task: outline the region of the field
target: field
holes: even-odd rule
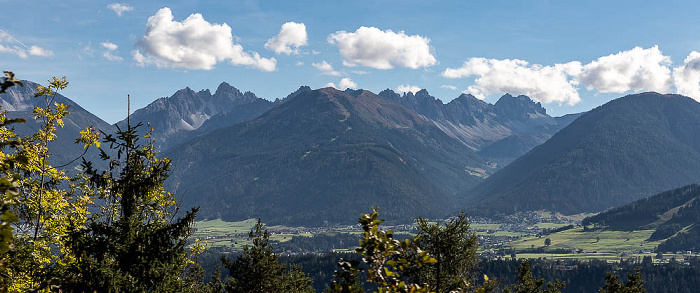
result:
[[[505,249],[515,249],[517,258],[576,259],[582,260],[593,259],[603,260],[614,262],[624,259],[636,258],[640,260],[645,256],[655,256],[655,254],[633,253],[644,250],[652,252],[661,241],[647,241],[653,230],[625,231],[610,231],[600,230],[584,231],[583,226],[539,237],[535,236],[527,236],[521,232],[512,232],[499,230],[502,224],[471,224],[472,229],[479,235],[486,236],[502,236],[519,237],[519,239],[505,245]],[[218,247],[225,246],[238,250],[249,244],[248,234],[257,222],[254,218],[243,221],[235,222],[226,222],[221,220],[197,221],[195,227],[194,238],[200,238],[208,247]],[[296,236],[309,237],[320,234],[329,234],[342,233],[361,234],[359,227],[353,226],[322,228],[289,227],[285,226],[266,226],[270,234],[270,240],[274,242],[286,242]],[[535,225],[540,228],[555,229],[567,225],[554,223],[540,223]],[[666,260],[673,258],[681,259],[685,256],[669,254],[664,256]],[[398,231],[396,235],[412,235],[404,231]],[[545,247],[545,241],[548,237],[551,241],[551,245]],[[571,251],[571,253],[555,253],[553,252]],[[536,249],[543,251],[537,253],[531,252]],[[480,253],[489,250],[481,248]]]
[[[510,247],[520,251],[527,249],[537,248],[545,246],[544,242],[548,237],[551,241],[551,245],[546,249],[563,249],[574,250],[579,249],[585,252],[612,253],[629,252],[639,250],[652,250],[662,241],[646,241],[654,230],[643,230],[627,232],[623,231],[607,231],[599,230],[584,232],[582,227],[575,228],[541,237],[529,237],[510,243]]]

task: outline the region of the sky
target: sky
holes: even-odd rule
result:
[[[44,83],[53,76],[65,76],[70,84],[63,94],[111,124],[126,117],[126,96],[130,95],[132,109],[144,107],[159,97],[166,97],[183,88],[215,90],[221,82],[227,82],[242,91],[251,91],[259,97],[271,100],[284,97],[301,86],[367,89],[376,93],[388,88],[398,92],[415,91],[423,88],[446,103],[465,92],[492,104],[505,93],[527,95],[539,102],[554,116],[586,111],[624,95],[646,91],[682,94],[700,100],[700,1],[405,1],[380,0],[368,1],[110,1],[88,0],[44,1],[0,1],[4,11],[0,26],[0,69],[14,72],[18,78]]]

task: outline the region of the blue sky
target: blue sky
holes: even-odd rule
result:
[[[3,7],[9,7],[0,23],[0,68],[15,72],[20,78],[43,82],[53,76],[66,76],[71,84],[64,94],[107,121],[114,122],[125,117],[125,96],[131,94],[133,108],[138,108],[187,86],[195,90],[214,89],[223,81],[267,99],[282,98],[302,85],[318,88],[332,84],[337,87],[356,87],[378,92],[384,89],[411,90],[422,88],[446,102],[466,91],[493,104],[504,92],[528,95],[540,102],[554,115],[585,111],[626,94],[650,90],[684,94],[700,100],[700,21],[700,5],[694,1],[296,1],[35,1],[15,2],[0,0]]]

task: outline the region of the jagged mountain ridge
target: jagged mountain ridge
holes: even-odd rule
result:
[[[548,139],[552,135],[570,123],[574,119],[562,119],[549,116],[540,103],[536,103],[526,96],[522,95],[514,97],[509,94],[505,94],[494,104],[487,103],[469,94],[463,94],[446,104],[431,95],[424,89],[414,93],[408,92],[400,95],[388,88],[378,94],[381,96],[401,104],[415,112],[432,120],[434,124],[446,133],[476,151],[482,151],[483,156],[502,165],[506,164]]]
[[[487,206],[494,212],[510,213],[518,211],[542,209],[570,214],[584,212],[596,212],[631,202],[644,196],[700,181],[700,103],[687,97],[676,95],[663,95],[651,92],[626,96],[607,103],[582,115],[547,141],[494,174],[465,195],[465,203],[472,204],[478,202],[473,208],[474,213]]]
[[[166,151],[165,155],[172,159],[174,167],[169,187],[183,196],[184,205],[202,205],[202,217],[234,220],[261,217],[273,223],[317,225],[323,220],[331,222],[346,222],[373,206],[379,206],[386,217],[408,220],[418,215],[439,216],[452,209],[454,195],[480,181],[491,172],[485,161],[472,151],[437,128],[427,119],[394,102],[363,90],[342,92],[331,88],[303,92],[255,119],[211,132]]]
[[[184,141],[195,135],[211,130],[227,126],[256,117],[273,107],[274,103],[257,97],[253,92],[243,92],[223,81],[213,95],[208,89],[196,92],[189,88],[179,90],[170,97],[160,98],[141,109],[135,111],[130,118],[132,124],[140,122],[150,125],[154,129],[152,136],[155,140],[156,147],[163,150],[173,145]],[[117,123],[120,127],[126,124],[126,119]]]

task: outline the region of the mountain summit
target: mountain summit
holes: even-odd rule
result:
[[[250,92],[243,93],[224,81],[218,87],[213,96],[208,89],[196,92],[189,88],[179,90],[170,97],[158,99],[147,106],[134,112],[130,118],[132,123],[149,123],[154,130],[152,135],[156,142],[156,146],[162,150],[177,143],[181,142],[193,135],[193,131],[203,128],[216,128],[231,125],[237,122],[254,118],[273,107],[272,102],[259,98],[254,94]],[[117,123],[120,127],[126,124],[126,119]],[[213,123],[217,126],[206,126]]]
[[[546,140],[559,130],[567,125],[571,120],[559,119],[549,116],[540,103],[536,103],[526,96],[521,95],[516,97],[507,94],[503,96],[493,106],[468,94],[463,94],[446,104],[431,95],[424,89],[419,91],[414,94],[410,92],[400,95],[388,89],[379,93],[379,95],[402,105],[409,109],[430,119],[437,127],[475,151],[479,151],[485,158],[503,165],[508,163]]]
[[[211,132],[169,150],[164,154],[172,159],[174,168],[168,184],[179,194],[183,195],[184,205],[201,205],[202,217],[234,220],[261,217],[272,223],[318,225],[322,219],[331,222],[347,222],[372,206],[380,206],[383,214],[392,219],[409,220],[418,215],[443,216],[452,206],[454,195],[478,183],[491,172],[484,161],[472,151],[437,128],[426,118],[413,112],[398,104],[364,90],[338,91],[332,87],[300,93],[255,119]]]
[[[547,141],[499,171],[474,188],[467,197],[471,202],[482,201],[478,206],[486,206],[505,213],[526,210],[537,210],[542,209],[567,213],[596,212],[624,204],[655,193],[700,181],[700,103],[687,97],[676,95],[664,95],[650,92],[627,96],[607,103],[582,115]]]

